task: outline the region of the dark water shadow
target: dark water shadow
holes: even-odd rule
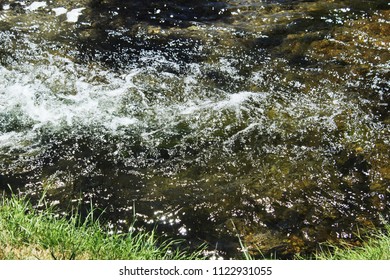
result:
[[[91,25],[86,27],[81,27],[81,32],[85,36],[80,36],[78,44],[82,60],[98,60],[114,67],[120,67],[134,62],[139,63],[140,55],[150,52],[160,55],[167,59],[172,59],[178,62],[195,62],[203,59],[206,54],[200,54],[197,50],[202,43],[197,39],[173,33],[167,34],[161,30],[172,28],[179,28],[183,29],[198,23],[213,22],[229,19],[230,13],[227,3],[220,1],[190,1],[180,0],[174,1],[170,0],[160,1],[121,1],[117,0],[107,1],[94,0],[91,3],[86,16]]]
[[[230,15],[227,4],[222,1],[214,1],[202,0],[198,1],[178,0],[148,1],[139,0],[131,1],[127,1],[113,0],[109,1],[93,0],[90,7],[96,15],[96,19],[100,18],[104,22],[110,24],[111,18],[105,15],[110,14],[120,19],[124,25],[128,27],[141,21],[146,23],[164,26],[178,26],[183,27],[191,25],[191,21],[200,22],[220,20],[225,18]]]

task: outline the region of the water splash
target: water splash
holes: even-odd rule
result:
[[[80,201],[106,209],[106,221],[125,231],[131,222],[135,205],[139,222],[145,226],[157,223],[162,233],[185,236],[189,241],[204,239],[212,243],[218,240],[226,251],[231,251],[236,234],[229,224],[231,219],[244,236],[245,241],[266,251],[278,250],[283,254],[313,249],[312,244],[331,238],[351,238],[355,225],[380,224],[380,216],[388,217],[388,109],[389,97],[387,76],[389,67],[385,60],[387,41],[372,33],[373,40],[366,40],[362,30],[370,32],[372,26],[384,34],[386,11],[378,10],[354,14],[356,10],[340,4],[298,1],[288,5],[274,1],[254,4],[250,1],[231,1],[228,11],[235,11],[232,16],[214,17],[184,24],[160,24],[154,19],[147,19],[148,24],[121,21],[125,15],[106,13],[103,22],[112,21],[105,31],[102,23],[94,22],[93,9],[85,3],[82,17],[73,23],[65,22],[65,12],[80,8],[64,3],[31,6],[28,18],[14,8],[3,9],[0,15],[5,24],[0,29],[0,186],[13,185],[34,197],[45,189],[52,200],[62,206]],[[157,7],[154,16],[161,19],[164,9]],[[341,22],[329,22],[333,17]]]

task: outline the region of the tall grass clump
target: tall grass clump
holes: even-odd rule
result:
[[[201,250],[193,253],[177,250],[180,241],[162,241],[156,237],[155,232],[118,234],[108,234],[93,216],[93,211],[83,220],[76,214],[71,214],[67,217],[59,217],[51,206],[41,211],[37,211],[26,198],[22,198],[15,195],[8,197],[0,197],[0,259],[37,259],[46,260],[50,259],[65,260],[73,259],[98,260],[172,260],[201,259]]]
[[[323,249],[316,254],[316,259],[321,260],[390,260],[390,225],[386,225],[383,231],[378,231],[374,233],[366,240],[366,239],[362,241],[362,245],[353,247],[347,243],[335,246],[328,245],[328,249]]]

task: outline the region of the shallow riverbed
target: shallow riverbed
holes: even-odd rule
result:
[[[390,14],[388,1],[256,1],[252,0],[210,1],[149,1],[82,0],[74,1],[0,1],[0,190],[26,193],[36,202],[45,191],[49,202],[63,211],[78,207],[85,212],[92,206],[103,210],[102,219],[110,231],[124,231],[136,229],[156,228],[163,236],[184,238],[188,246],[197,246],[205,241],[211,253],[225,258],[241,256],[237,234],[255,257],[261,253],[287,258],[296,253],[310,253],[323,241],[356,241],[355,234],[358,230],[379,227],[389,219],[390,171],[389,102]]]

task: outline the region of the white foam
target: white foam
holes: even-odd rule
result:
[[[79,126],[86,127],[95,127],[109,131],[114,134],[126,130],[128,126],[138,125],[139,121],[131,111],[137,101],[130,100],[128,105],[123,105],[122,99],[127,94],[128,88],[134,87],[130,77],[136,75],[137,71],[132,71],[127,75],[119,77],[108,71],[96,71],[110,82],[107,84],[97,84],[93,82],[87,82],[85,75],[78,76],[82,73],[86,74],[85,69],[77,69],[67,66],[41,66],[25,65],[24,71],[10,70],[0,67],[0,83],[2,87],[0,91],[0,112],[9,115],[15,115],[18,121],[26,125],[23,132],[30,131],[32,139],[43,127],[49,127],[56,130],[62,130],[64,126],[74,127],[77,131]],[[27,135],[12,135],[12,140],[8,141],[4,138],[2,142],[8,144],[13,142],[17,145],[16,137],[26,139]],[[37,76],[48,77],[36,79]],[[90,69],[88,74],[94,75]],[[125,106],[125,112],[120,111]]]
[[[119,117],[115,117],[109,122],[105,123],[105,127],[113,132],[117,131],[119,127],[128,127],[134,125],[136,125],[139,121],[135,118]]]
[[[34,11],[47,6],[47,3],[43,1],[39,2],[34,2],[25,8],[26,10],[30,11]]]
[[[59,7],[57,8],[53,8],[52,11],[54,11],[56,16],[61,16],[59,15],[65,14],[67,13],[67,9],[63,7]]]
[[[72,23],[76,23],[78,20],[80,15],[82,15],[81,11],[85,9],[86,8],[77,8],[72,10],[68,12],[67,11],[66,17],[67,15],[67,20],[65,21]]]
[[[98,65],[80,65],[63,58],[48,55],[48,65],[21,63],[8,70],[0,65],[0,112],[15,118],[23,125],[18,130],[23,130],[22,134],[2,134],[0,140],[8,144],[35,141],[45,127],[56,130],[62,130],[66,127],[70,127],[76,132],[90,126],[96,134],[103,133],[123,135],[134,129],[134,133],[139,133],[149,145],[154,145],[163,138],[179,133],[177,125],[183,121],[188,124],[188,137],[213,137],[213,131],[220,130],[230,135],[228,140],[243,137],[253,130],[258,129],[270,135],[286,130],[283,122],[295,119],[295,129],[302,134],[309,128],[319,125],[331,130],[336,129],[333,118],[351,108],[353,114],[359,111],[340,94],[332,93],[318,95],[315,88],[312,94],[304,94],[242,91],[232,92],[204,87],[202,79],[202,64],[193,64],[188,74],[183,76],[158,72],[152,67],[139,67],[118,72]],[[251,81],[263,86],[265,73],[257,73]],[[270,119],[264,112],[272,108],[276,115]],[[299,89],[303,85],[292,83]],[[152,55],[144,59],[154,59]],[[151,74],[160,76],[150,78]],[[230,66],[224,72],[231,71]],[[156,64],[161,63],[155,59]],[[296,132],[287,131],[291,134]]]
[[[258,93],[243,91],[244,92],[240,92],[229,95],[227,99],[221,101],[215,104],[215,109],[219,110],[220,109],[228,107],[237,107],[241,105],[242,105],[242,103],[246,101],[251,97],[252,97],[259,94]]]
[[[0,134],[0,139],[1,147],[8,146],[13,146],[15,143],[15,139],[20,138],[18,137],[21,133],[14,132],[12,131],[13,132],[4,133]]]

